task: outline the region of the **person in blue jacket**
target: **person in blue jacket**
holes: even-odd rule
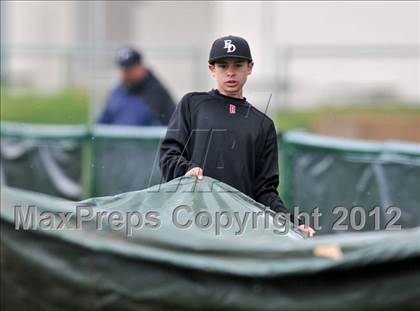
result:
[[[168,123],[175,109],[175,104],[165,87],[161,83],[156,77],[151,70],[145,67],[142,62],[142,55],[137,50],[130,48],[123,48],[118,52],[117,61],[121,71],[121,82],[111,93],[107,101],[106,106],[97,123],[104,124],[120,125],[143,126],[166,126]]]

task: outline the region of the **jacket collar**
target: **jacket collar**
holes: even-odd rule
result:
[[[212,90],[208,92],[211,96],[215,97],[224,101],[230,104],[241,105],[248,105],[249,103],[247,102],[245,97],[241,99],[224,95],[220,93],[217,89],[212,89]]]

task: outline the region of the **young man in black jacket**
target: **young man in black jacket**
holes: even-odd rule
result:
[[[277,189],[279,181],[277,143],[277,137],[273,121],[267,116],[248,103],[243,95],[243,87],[252,71],[253,63],[249,46],[245,39],[233,35],[216,39],[211,48],[208,67],[212,75],[217,80],[217,89],[206,92],[195,92],[186,94],[177,107],[169,123],[166,136],[162,143],[160,151],[160,166],[164,179],[168,181],[184,175],[202,178],[203,174],[212,177],[230,185],[276,212],[288,212],[278,194]],[[298,227],[310,236],[316,232],[312,229],[302,225]]]

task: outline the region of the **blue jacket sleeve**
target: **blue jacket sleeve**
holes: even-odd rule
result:
[[[112,116],[111,107],[116,90],[114,90],[110,95],[107,100],[105,106],[105,107],[100,116],[97,123],[102,124],[112,124],[113,119]]]

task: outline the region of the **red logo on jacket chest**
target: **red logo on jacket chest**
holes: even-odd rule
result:
[[[235,114],[236,112],[236,106],[232,104],[230,104],[229,107],[229,113],[231,114]]]

